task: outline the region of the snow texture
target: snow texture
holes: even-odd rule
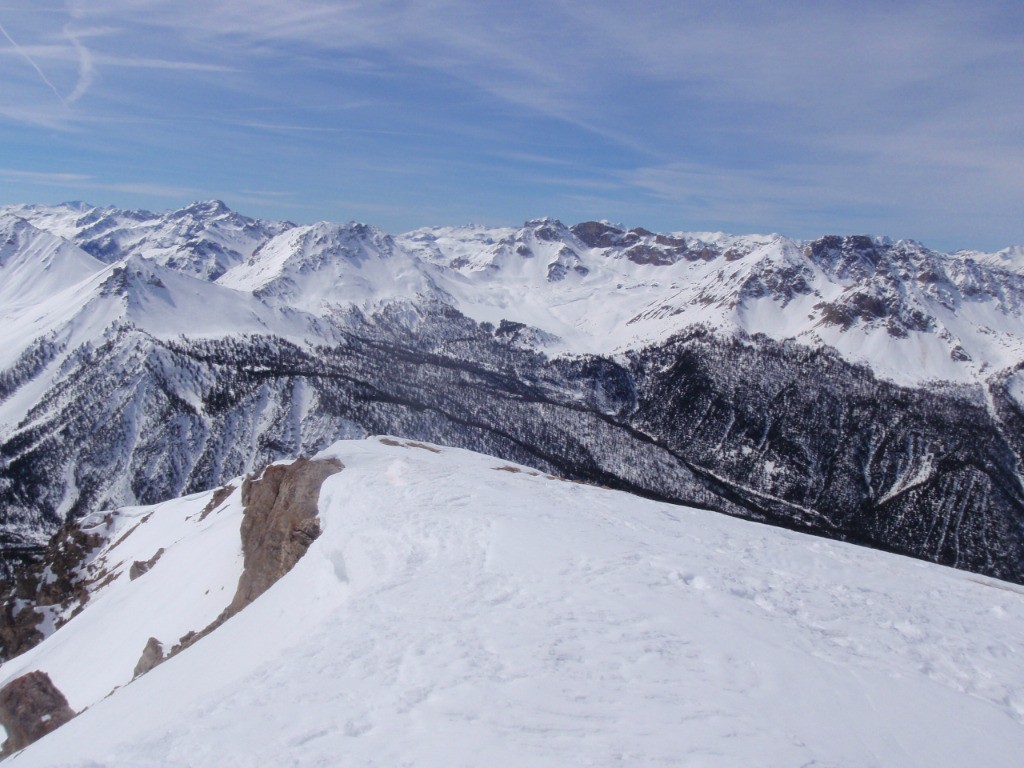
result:
[[[237,492],[201,521],[198,516],[211,494],[118,513],[115,525],[129,535],[103,555],[122,576],[96,594],[83,611],[34,650],[0,667],[2,680],[41,668],[84,714],[11,759],[12,766],[552,766],[581,765],[680,766],[1018,766],[1024,745],[1024,675],[1019,640],[1024,630],[1024,594],[1018,587],[935,565],[571,482],[467,451],[388,439],[337,442],[318,456],[340,458],[346,469],[326,480],[319,496],[323,532],[296,567],[250,606],[196,644],[129,684],[132,670],[150,635],[168,644],[187,629],[199,629],[226,604],[239,569]],[[167,550],[148,572],[132,582],[125,573],[132,559],[148,559],[160,546]]]
[[[592,221],[569,227],[554,219],[536,219],[518,228],[434,227],[394,236],[362,223],[301,225],[248,219],[217,200],[159,214],[74,204],[0,207],[0,234],[28,226],[46,242],[21,246],[22,261],[36,262],[39,251],[61,251],[41,285],[27,294],[38,299],[20,313],[4,312],[12,332],[0,366],[7,367],[32,341],[49,334],[95,340],[116,317],[160,337],[274,333],[293,339],[333,340],[322,320],[338,321],[352,311],[370,311],[393,302],[442,302],[477,320],[498,325],[503,319],[537,329],[531,341],[549,353],[614,355],[661,342],[687,328],[706,324],[725,333],[761,333],[814,347],[831,346],[851,361],[870,365],[878,375],[911,386],[934,381],[976,383],[1024,358],[1024,279],[1021,246],[991,254],[969,251],[941,255],[914,241],[862,236],[797,241],[778,235],[732,235],[703,232],[655,233]],[[18,291],[24,281],[3,268],[4,255],[19,238],[10,236],[0,252],[0,297],[8,280]],[[92,294],[102,285],[129,306],[113,308]],[[55,294],[81,280],[89,263],[98,278],[57,299]],[[113,265],[120,278],[99,280]]]

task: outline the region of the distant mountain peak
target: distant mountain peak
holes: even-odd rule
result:
[[[181,209],[172,213],[182,215],[215,216],[234,213],[223,201],[217,199],[202,201],[195,201]]]
[[[551,216],[530,219],[518,228],[434,227],[394,236],[366,222],[319,222],[303,226],[246,218],[214,198],[160,214],[67,204],[60,206],[13,206],[2,210],[72,243],[107,264],[133,254],[187,275],[248,293],[283,310],[302,308],[317,315],[344,307],[370,307],[397,300],[417,302],[423,295],[438,296],[475,319],[496,323],[506,319],[538,330],[546,353],[615,353],[661,341],[695,324],[707,323],[729,332],[757,332],[814,346],[830,346],[885,375],[909,382],[932,378],[967,382],[1017,362],[1024,353],[1024,283],[1019,279],[1024,249],[1012,248],[993,254],[961,252],[952,256],[935,252],[912,240],[872,235],[829,235],[803,242],[776,234],[735,236],[717,232],[659,232],[592,219],[570,226]],[[901,361],[910,347],[923,363],[909,370]],[[995,313],[987,320],[969,309],[982,303]]]

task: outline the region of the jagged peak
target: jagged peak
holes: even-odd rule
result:
[[[546,216],[530,219],[523,223],[523,228],[534,228],[544,226],[553,226],[561,228],[565,228],[565,225],[558,219],[553,217]]]
[[[0,212],[0,232],[4,232],[10,234],[26,229],[40,231],[23,217],[13,212]]]
[[[550,217],[543,217],[525,221],[521,231],[529,232],[537,239],[543,241],[555,241],[569,239],[572,235],[568,227],[558,219]]]
[[[337,222],[321,221],[310,225],[297,227],[291,230],[297,241],[313,247],[328,250],[370,246],[379,250],[390,251],[394,249],[394,242],[391,235],[378,227],[355,220],[341,223]]]
[[[11,212],[0,212],[0,238],[7,240],[14,238],[21,238],[27,236],[33,238],[44,238],[48,240],[65,242],[69,246],[73,245],[57,235],[51,233],[37,226],[32,222],[17,213]]]
[[[82,200],[74,200],[72,201],[66,201],[59,204],[58,207],[83,212],[89,211],[97,207]]]
[[[188,215],[217,216],[234,213],[224,202],[218,199],[212,199],[204,201],[194,201],[188,205],[176,211],[171,214]]]

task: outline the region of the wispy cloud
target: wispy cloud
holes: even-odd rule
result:
[[[207,191],[200,188],[152,182],[93,182],[83,186],[93,189],[99,189],[125,193],[133,195],[142,195],[177,200],[183,200],[214,197]]]
[[[41,172],[0,168],[0,178],[13,181],[29,181],[41,184],[63,185],[88,181],[93,177],[87,175],[71,173],[51,172]]]
[[[74,89],[67,99],[67,103],[73,103],[79,100],[90,88],[96,77],[96,69],[95,58],[90,50],[82,43],[80,39],[72,30],[70,25],[64,27],[64,34],[74,48],[78,58],[78,80]]]
[[[107,66],[189,72],[224,73],[238,72],[238,68],[233,66],[197,61],[178,60],[138,57],[128,57],[102,54],[95,57],[98,64]]]
[[[99,179],[92,175],[75,173],[29,171],[14,169],[0,169],[0,179],[18,182],[26,182],[38,185],[71,189],[103,190],[180,200],[210,196],[208,192],[198,188],[165,184],[156,182],[120,181],[111,181]]]
[[[376,135],[399,136],[427,136],[430,134],[374,128],[364,128],[340,126],[325,126],[294,124],[285,124],[245,121],[223,121],[231,124],[253,129],[291,133],[332,134],[343,134],[347,133]]]
[[[0,32],[7,40],[15,51],[17,51],[22,57],[36,72],[44,83],[53,93],[60,102],[66,106],[65,100],[55,86],[48,78],[32,57],[22,48],[18,44],[11,36],[4,27],[0,24]]]
[[[0,115],[51,126],[65,120],[82,129],[75,149],[92,153],[102,145],[115,175],[126,145],[183,189],[214,185],[202,177],[214,171],[239,180],[224,186],[257,188],[257,167],[314,209],[323,200],[364,196],[385,215],[404,216],[418,204],[460,212],[493,206],[494,214],[582,212],[608,218],[648,210],[652,226],[704,218],[723,228],[907,230],[922,237],[975,233],[983,220],[994,238],[1024,240],[1018,201],[1024,197],[1024,67],[1024,5],[1006,0],[969,4],[953,0],[864,1],[855,5],[835,0],[639,0],[635,3],[564,0],[290,0],[249,0],[243,10],[231,0],[69,0],[67,14],[22,14],[7,27],[23,45],[9,50],[34,62],[34,76],[48,75],[69,106],[44,103],[27,70],[0,93]]]

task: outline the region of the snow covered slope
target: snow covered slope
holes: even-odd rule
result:
[[[298,225],[251,220],[212,200],[161,214],[72,204],[0,208],[0,570],[9,551],[29,555],[65,520],[116,505],[149,503],[210,487],[274,459],[316,451],[340,438],[387,432],[442,442],[540,464],[548,471],[891,549],[1024,582],[1024,418],[1020,383],[1024,361],[1024,276],[977,254],[940,254],[912,241],[830,236],[803,243],[777,235],[662,234],[595,221],[568,226],[541,218],[515,228],[427,228],[396,237],[361,223]]]
[[[103,268],[103,264],[64,239],[37,228],[19,217],[3,213],[0,217],[0,306],[5,320],[12,312],[44,302],[57,293],[80,282]]]
[[[339,458],[346,468],[325,480],[318,501],[323,532],[296,567],[247,608],[192,646],[129,684],[133,667],[149,635],[171,644],[187,629],[198,629],[226,603],[239,567],[237,492],[200,520],[210,493],[95,520],[121,542],[98,553],[115,579],[96,590],[84,610],[33,650],[0,666],[2,680],[44,669],[82,715],[11,759],[11,766],[437,765],[442,766],[690,765],[695,766],[1017,766],[1024,746],[1024,671],[1018,643],[1024,628],[1024,593],[1014,586],[921,562],[570,482],[478,454],[388,439],[336,443],[321,455]],[[150,558],[161,546],[166,550],[145,574],[129,581],[128,562]]]
[[[267,222],[246,217],[228,209],[221,201],[194,202],[179,210],[157,213],[140,210],[122,210],[110,207],[94,207],[81,202],[67,203],[55,206],[27,205],[10,206],[0,209],[31,220],[40,228],[73,242],[103,262],[113,262],[130,255],[141,255],[160,264],[201,279],[215,280],[229,268],[247,259],[267,240],[293,226],[290,222]]]
[[[608,355],[660,343],[687,328],[705,324],[724,334],[760,333],[777,340],[794,340],[811,347],[830,347],[890,380],[912,385],[935,381],[976,382],[1024,358],[1024,277],[962,255],[939,254],[913,241],[892,242],[886,238],[830,236],[804,243],[777,235],[732,236],[721,233],[654,233],[638,228],[628,230],[603,222],[588,222],[569,227],[554,219],[538,219],[517,230],[483,230],[476,228],[425,228],[399,237],[397,242],[427,261],[445,265],[463,278],[448,286],[460,309],[471,316],[497,323],[503,318],[535,327],[549,333],[548,351]]]
[[[989,254],[965,251],[943,255],[909,239],[893,242],[883,237],[825,237],[804,243],[778,235],[734,235],[700,232],[657,233],[590,221],[569,227],[554,219],[536,219],[518,228],[448,227],[425,228],[394,237],[364,224],[317,224],[298,228],[289,222],[267,222],[244,217],[214,200],[162,213],[96,208],[78,202],[54,206],[9,206],[0,210],[74,243],[105,263],[135,255],[190,276],[230,287],[259,302],[329,317],[350,308],[366,311],[394,302],[440,301],[476,319],[497,325],[503,320],[537,329],[529,341],[549,353],[613,355],[655,344],[697,324],[712,327],[724,334],[757,333],[814,347],[830,347],[890,380],[912,385],[934,382],[978,383],[1024,358],[1024,276],[1019,271],[1020,247]]]

